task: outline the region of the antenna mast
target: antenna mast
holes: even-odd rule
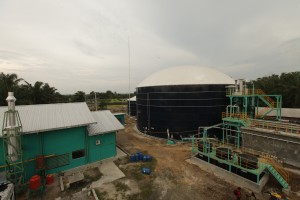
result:
[[[128,55],[129,69],[129,89],[128,98],[129,96],[128,101],[128,115],[130,116],[131,115],[130,104],[130,63],[131,65],[130,60],[130,44],[129,35],[128,37]]]

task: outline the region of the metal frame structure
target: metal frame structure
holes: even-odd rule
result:
[[[6,164],[5,170],[6,168],[6,176],[7,180],[15,184],[16,188],[21,185],[24,184],[25,180],[25,174],[23,158],[22,145],[22,136],[21,134],[22,130],[22,126],[18,111],[10,110],[9,110],[4,113],[3,127],[2,134],[3,139],[4,155],[4,156]],[[8,125],[8,119],[10,115],[14,115],[16,120],[16,124],[13,128]],[[8,149],[13,147],[15,154],[9,154]],[[15,138],[15,144],[12,143],[12,138]],[[14,135],[9,134],[10,131],[14,132]],[[14,156],[15,157],[19,158],[16,160],[14,160]]]
[[[197,155],[201,159],[207,162],[218,166],[230,172],[234,173],[243,177],[247,176],[258,185],[265,171],[269,171],[285,189],[289,187],[288,182],[289,178],[288,173],[284,171],[281,165],[271,155],[249,149],[242,147],[241,134],[241,126],[247,127],[252,125],[252,121],[262,121],[257,119],[262,119],[269,113],[275,110],[276,114],[276,121],[281,119],[282,95],[268,95],[259,89],[255,89],[253,83],[251,88],[247,86],[245,80],[240,79],[235,81],[235,85],[227,86],[226,95],[230,100],[230,105],[227,106],[226,111],[222,113],[222,117],[223,123],[208,127],[199,127],[198,134],[198,138],[192,137],[192,156]],[[208,129],[217,128],[222,129],[222,137],[221,141],[213,138],[208,138]],[[258,159],[254,162],[240,155],[244,153]],[[217,148],[223,148],[228,151],[223,154],[227,155],[224,157],[217,152]],[[267,107],[259,112],[258,107],[265,104]],[[247,165],[248,163],[252,164],[256,162],[255,166]],[[194,144],[196,140],[198,144]]]
[[[246,148],[233,145],[226,143],[222,139],[222,143],[214,138],[207,138],[208,130],[214,128],[218,128],[223,124],[219,124],[210,127],[202,128],[202,132],[199,133],[196,139],[194,135],[191,139],[192,141],[192,152],[191,157],[198,156],[200,159],[224,169],[232,173],[234,173],[242,177],[249,179],[258,185],[266,170],[269,171],[277,180],[281,184],[283,188],[289,188],[289,175],[276,160],[272,155]],[[257,165],[252,163],[253,161],[241,156],[241,154],[245,154],[253,156],[258,158]],[[219,148],[227,148],[229,152],[225,152],[225,156],[218,155],[217,150]],[[197,143],[194,142],[197,141]]]

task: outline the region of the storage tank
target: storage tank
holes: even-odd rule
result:
[[[127,104],[128,112],[127,112],[129,116],[136,116],[136,96],[133,97],[129,99],[127,99]]]
[[[221,122],[221,113],[225,111],[230,99],[226,97],[225,86],[231,85],[235,83],[233,79],[226,75],[216,70],[207,67],[191,66],[178,67],[170,68],[159,71],[151,75],[140,83],[136,88],[137,128],[142,132],[159,137],[179,139],[197,133],[198,126],[210,126]]]

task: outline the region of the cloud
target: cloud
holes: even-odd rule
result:
[[[130,0],[126,1],[114,0],[106,1],[102,0],[53,0],[49,1],[29,0],[25,1],[3,0],[0,4],[0,71],[7,73],[15,73],[30,82],[40,81],[47,82],[58,89],[62,93],[74,93],[80,89],[86,92],[111,90],[121,92],[128,92],[129,64],[129,48],[130,50],[131,90],[133,91],[136,85],[152,73],[164,68],[182,65],[192,65],[211,66],[235,78],[249,78],[254,79],[272,73],[280,73],[284,71],[294,71],[299,69],[299,43],[300,29],[298,25],[300,17],[300,12],[299,2],[295,0],[289,2],[268,0],[263,2],[257,0],[246,2],[231,0],[224,2],[190,0],[186,1],[171,0],[161,1],[157,0],[149,1]],[[131,43],[128,47],[128,38]]]

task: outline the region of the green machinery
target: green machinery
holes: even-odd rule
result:
[[[268,95],[260,89],[255,89],[254,84],[250,85],[246,84],[245,80],[241,79],[235,81],[235,85],[227,86],[226,95],[229,99],[230,103],[227,107],[225,112],[222,113],[223,127],[223,144],[225,139],[227,143],[234,143],[239,148],[241,144],[240,129],[241,126],[249,126],[251,123],[251,119],[262,119],[266,117],[268,113],[275,112],[276,120],[281,120],[282,95]]]
[[[267,95],[261,90],[255,89],[253,85],[247,86],[244,80],[236,80],[235,85],[227,87],[226,95],[230,100],[230,105],[227,105],[226,112],[222,113],[222,119],[223,123],[208,127],[199,128],[198,139],[193,135],[192,142],[192,156],[197,155],[200,159],[243,177],[248,179],[258,184],[265,171],[269,171],[278,181],[284,188],[288,188],[288,173],[284,171],[282,167],[276,161],[271,155],[266,154],[242,147],[241,134],[241,127],[246,127],[251,125],[253,119],[263,119],[266,115],[272,111],[276,113],[276,119],[281,120],[281,109],[282,99],[281,95]],[[208,138],[208,131],[211,129],[222,129],[222,139]],[[258,107],[264,107],[259,110]]]
[[[4,151],[4,156],[6,164],[6,176],[7,180],[15,184],[16,190],[20,186],[25,183],[25,175],[23,159],[22,150],[22,138],[21,134],[22,130],[22,126],[18,111],[15,110],[15,100],[13,93],[9,93],[9,95],[6,99],[8,103],[8,111],[5,112],[3,121],[2,132]]]

